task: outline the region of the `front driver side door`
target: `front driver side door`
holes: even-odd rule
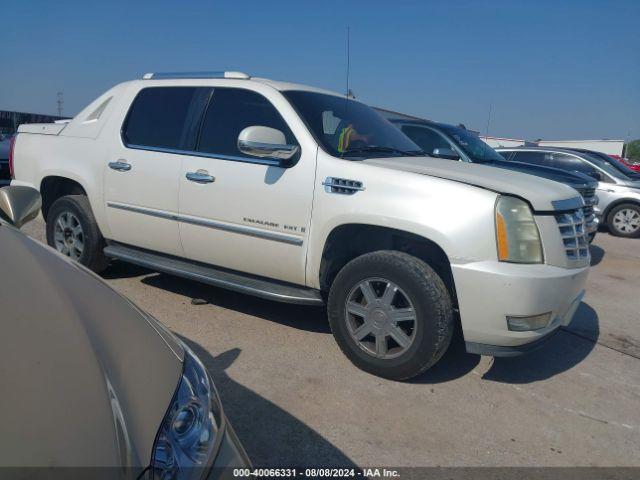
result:
[[[215,87],[204,118],[196,151],[193,155],[183,157],[180,179],[180,233],[186,256],[190,259],[230,269],[303,285],[305,281],[305,261],[314,185],[317,145],[300,144],[287,124],[269,99],[256,91],[239,88]],[[287,144],[295,144],[301,147],[297,163],[289,168],[280,168],[277,161],[249,156],[239,151],[237,144],[239,133],[248,126],[265,126],[283,131]]]

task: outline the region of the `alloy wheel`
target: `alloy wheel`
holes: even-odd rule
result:
[[[54,226],[54,240],[55,248],[63,254],[77,261],[81,256],[84,250],[85,242],[85,238],[81,223],[75,215],[68,211],[64,211],[56,218]]]
[[[386,279],[380,278],[369,278],[362,281],[352,288],[347,297],[345,308],[345,315],[348,332],[359,347],[369,354],[377,358],[386,359],[396,358],[406,352],[411,346],[415,340],[418,322],[415,309],[406,293],[394,283]]]
[[[614,215],[613,220],[614,228],[620,232],[626,234],[630,234],[634,233],[640,229],[640,213],[634,209],[630,208],[624,208],[619,211]]]

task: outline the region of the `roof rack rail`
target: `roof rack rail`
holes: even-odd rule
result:
[[[198,79],[217,78],[240,79],[250,79],[251,77],[245,73],[237,71],[203,71],[199,72],[163,72],[147,73],[143,75],[142,79],[148,80],[153,79]]]

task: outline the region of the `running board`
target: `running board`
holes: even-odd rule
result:
[[[286,283],[219,268],[171,256],[113,243],[104,248],[104,254],[108,257],[120,260],[165,273],[194,280],[214,286],[280,302],[307,305],[323,305],[324,303],[319,291]]]

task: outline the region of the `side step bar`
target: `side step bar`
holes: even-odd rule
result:
[[[324,303],[319,291],[312,289],[242,273],[219,268],[179,258],[115,243],[110,243],[104,250],[104,254],[108,257],[131,263],[157,271],[178,276],[208,284],[217,287],[224,288],[270,300],[288,303],[307,305],[323,305]]]

